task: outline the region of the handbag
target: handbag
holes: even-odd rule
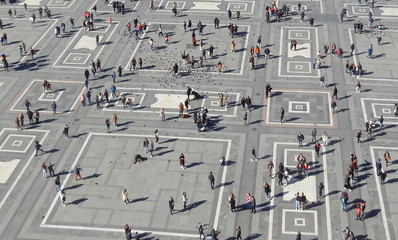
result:
[[[391,157],[387,157],[387,159],[386,157],[387,161],[391,161]]]

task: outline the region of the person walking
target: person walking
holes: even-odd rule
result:
[[[313,144],[316,140],[317,130],[318,129],[314,128],[311,133],[312,139]]]
[[[247,126],[248,114],[248,113],[246,110],[243,117],[244,123],[244,125]]]
[[[180,164],[181,168],[186,169],[185,162],[185,157],[183,153],[181,153],[179,159]]]
[[[150,141],[149,145],[148,146],[149,151],[152,158],[154,157],[153,151],[154,153],[155,147],[153,141]]]
[[[40,152],[44,153],[44,150],[41,148],[42,146],[36,139],[35,144],[35,151],[36,149],[35,156],[39,155],[38,154],[38,151],[42,151]]]
[[[80,165],[77,165],[75,168],[75,180],[78,180],[82,179],[81,174],[82,168],[81,170]]]
[[[206,236],[204,233],[204,229],[205,230],[202,224],[199,224],[197,227],[199,234],[199,240],[205,240]],[[203,235],[203,239],[202,237]]]
[[[271,194],[271,188],[270,186],[267,182],[263,184],[264,192],[267,200],[271,200],[272,198],[270,194]]]
[[[231,193],[228,198],[229,205],[232,212],[236,212],[236,208],[235,205],[236,207],[236,202],[235,197],[233,193]]]
[[[361,130],[357,130],[357,136],[356,134],[357,139],[357,143],[362,143],[361,139],[360,139],[362,135],[362,131]]]
[[[386,151],[384,154],[384,158],[386,165],[387,168],[392,159],[390,154],[389,151]]]
[[[355,92],[357,93],[361,93],[360,92],[361,85],[359,81],[357,81]]]
[[[54,116],[56,113],[57,105],[55,101],[53,101],[51,105],[51,108]]]
[[[208,176],[208,177],[210,184],[211,189],[214,190],[215,178],[212,172],[213,171],[211,171]]]
[[[238,225],[236,228],[236,240],[242,240],[241,227]]]
[[[143,142],[143,146],[145,154],[149,153],[148,152],[149,144],[149,140],[146,138],[144,138]]]
[[[158,144],[159,140],[159,133],[157,128],[154,133],[155,141],[156,144]]]
[[[187,193],[185,192],[182,193],[183,208],[184,209],[186,209],[188,198]]]
[[[314,147],[314,148],[317,155],[318,158],[320,155],[320,151],[321,145],[317,140]]]
[[[174,200],[172,196],[169,198],[169,202],[168,200],[169,204],[170,214],[173,215],[174,213]]]
[[[325,83],[325,78],[326,77],[322,76],[320,78],[320,87],[322,87],[326,88]]]
[[[66,190],[62,189],[59,194],[61,202],[61,205],[62,203],[65,208],[67,205],[66,200],[66,196],[65,191]]]
[[[337,100],[338,99],[337,94],[338,94],[338,90],[336,86],[334,86],[333,92],[332,99],[335,98]]]
[[[342,206],[343,211],[346,212],[348,211],[348,206],[347,204],[349,199],[348,194],[347,192],[343,191],[341,195],[340,199]]]
[[[322,134],[322,136],[323,146],[327,146],[328,144],[328,136],[326,131],[325,130]]]
[[[112,116],[111,121],[113,125],[117,127],[119,125],[117,123],[118,117],[115,112]]]
[[[247,193],[245,197],[246,199],[246,209],[252,208],[251,207],[251,194],[249,193]]]
[[[274,165],[272,160],[271,160],[268,165],[267,168],[269,172],[269,177],[271,177],[272,179]]]
[[[128,197],[128,193],[125,187],[122,192],[122,200],[123,200],[125,204],[129,204],[130,202],[130,201]]]
[[[251,156],[250,161],[258,161],[258,159],[256,155],[256,151],[254,145],[251,149]]]
[[[373,58],[372,53],[373,55],[373,46],[371,43],[370,45],[367,52],[368,52],[367,58],[371,58],[372,59]]]
[[[20,120],[17,116],[14,120],[14,122],[16,125],[16,127],[18,131],[22,130],[21,123],[20,124]]]

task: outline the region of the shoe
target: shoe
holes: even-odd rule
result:
[[[253,161],[253,159],[250,159],[250,161]]]

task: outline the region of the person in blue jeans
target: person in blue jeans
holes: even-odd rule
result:
[[[344,191],[341,196],[340,199],[342,206],[343,211],[347,212],[348,210],[348,198],[349,200],[348,195],[348,193]]]

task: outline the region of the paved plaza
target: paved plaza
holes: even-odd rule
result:
[[[218,240],[237,240],[237,226],[241,227],[242,239],[255,240],[321,239],[325,240],[346,239],[343,230],[348,226],[358,239],[398,239],[397,183],[398,179],[397,113],[398,62],[398,4],[390,0],[370,1],[345,0],[276,1],[229,0],[154,1],[130,0],[121,1],[89,0],[0,0],[1,39],[0,90],[0,240],[47,239],[126,239],[125,224],[129,226],[134,239],[173,240],[198,239],[201,224],[207,239],[212,239],[212,230],[219,230]],[[350,155],[357,155],[357,168],[350,188],[345,181],[349,167],[356,163]],[[356,205],[365,201],[366,207],[361,220],[357,220]],[[267,23],[266,10],[285,9],[279,21],[274,11]],[[348,193],[348,210],[343,212],[341,198],[344,191]],[[255,197],[255,211],[247,206],[247,193]],[[304,206],[296,205],[297,194],[307,196]],[[232,212],[229,202],[232,193],[236,198],[236,209]],[[269,183],[272,198],[268,198],[262,186]],[[308,173],[299,169],[304,158]],[[171,196],[174,200],[174,212],[168,207]],[[298,141],[298,133],[305,135],[301,147]],[[357,138],[357,130],[362,130],[361,143]],[[125,188],[128,193],[128,201],[121,195]],[[387,175],[386,183],[380,181],[384,171]],[[210,172],[214,177],[214,188],[209,181]],[[317,140],[320,144],[318,155],[314,146]],[[392,158],[385,162],[387,151]],[[378,125],[382,116],[384,127]],[[273,89],[267,93],[267,83]],[[143,146],[146,138],[150,147]],[[375,127],[369,132],[368,124]]]

